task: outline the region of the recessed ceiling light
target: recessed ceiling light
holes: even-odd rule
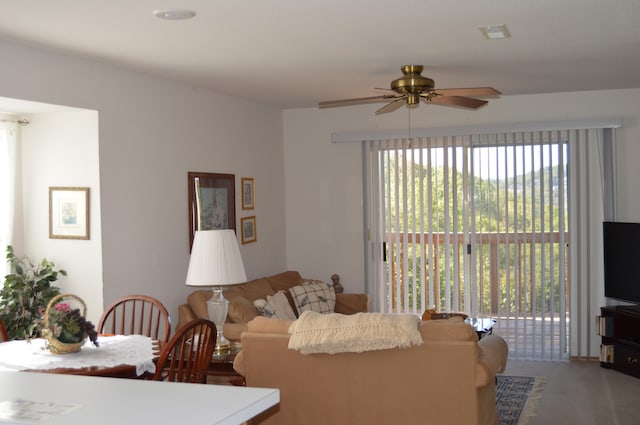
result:
[[[185,20],[190,19],[196,16],[196,12],[186,9],[164,9],[160,10],[154,10],[153,15],[160,19],[171,20]]]
[[[509,32],[504,24],[500,24],[498,25],[491,25],[483,26],[479,27],[479,29],[485,37],[490,40],[503,39],[510,38]]]

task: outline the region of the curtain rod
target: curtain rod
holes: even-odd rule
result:
[[[23,119],[12,120],[8,119],[0,119],[0,122],[6,122],[17,123],[22,126],[26,126],[26,125],[30,124],[30,120],[25,118],[21,118]]]
[[[339,143],[360,142],[364,141],[414,137],[455,136],[481,134],[486,134],[520,132],[529,132],[553,130],[585,129],[598,128],[622,128],[622,117],[617,117],[568,120],[529,122],[521,122],[501,124],[486,124],[422,128],[411,129],[393,130],[379,130],[344,132],[335,132],[331,134],[331,143]]]

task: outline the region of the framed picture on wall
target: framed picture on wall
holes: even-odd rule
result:
[[[190,241],[189,246],[191,250],[194,236],[196,230],[231,229],[236,230],[235,205],[235,176],[231,174],[188,172],[189,230]]]
[[[254,178],[242,178],[242,210],[250,210],[254,209],[254,194],[255,196],[254,187]]]
[[[89,228],[90,223],[89,214],[89,187],[49,187],[49,238],[54,239],[69,239],[88,240],[90,237]]]
[[[242,239],[242,244],[254,242],[257,240],[256,221],[256,216],[251,216],[249,217],[244,217],[241,219]]]

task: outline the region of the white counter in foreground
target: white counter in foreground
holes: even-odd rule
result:
[[[279,403],[279,391],[275,389],[252,388],[216,385],[175,383],[128,379],[106,378],[30,372],[0,372],[0,423],[17,423],[57,425],[149,424],[232,425],[238,425]],[[28,408],[34,415],[30,418],[23,415],[23,419],[7,419],[7,409]],[[56,413],[59,408],[67,408],[68,413]],[[34,410],[40,410],[39,416]]]

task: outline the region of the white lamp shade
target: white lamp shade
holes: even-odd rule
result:
[[[247,279],[235,232],[229,229],[224,230],[203,230],[195,232],[187,276],[186,285],[191,286],[216,286],[231,285],[245,282]]]

